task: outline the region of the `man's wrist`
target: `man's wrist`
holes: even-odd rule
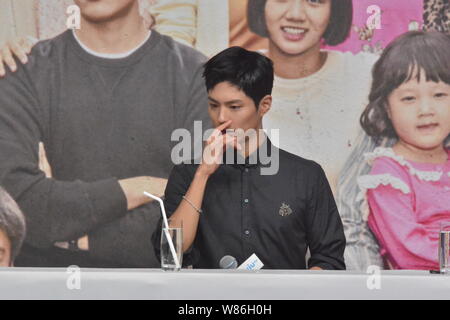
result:
[[[129,211],[139,207],[144,204],[148,202],[149,202],[149,198],[146,197],[143,193],[137,192],[135,187],[132,184],[131,179],[125,179],[123,180],[118,180],[118,182],[122,190],[126,200],[127,206],[127,211]]]
[[[196,178],[204,180],[208,180],[211,174],[202,168],[202,166],[200,165],[197,170],[194,178]]]
[[[122,189],[123,194],[125,197],[127,205],[127,210],[131,210],[129,209],[134,205],[132,197],[132,193],[126,181],[127,180],[118,180],[118,184],[119,184],[121,189]]]

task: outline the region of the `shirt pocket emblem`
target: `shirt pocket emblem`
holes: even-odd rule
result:
[[[288,205],[284,203],[282,203],[282,204],[279,211],[279,215],[283,217],[285,217],[291,215],[293,212],[289,205]]]

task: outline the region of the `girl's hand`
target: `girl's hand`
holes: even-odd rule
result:
[[[38,40],[30,36],[27,37],[17,38],[11,41],[6,42],[2,48],[0,48],[0,77],[4,77],[6,74],[6,66],[8,66],[11,71],[14,72],[18,69],[15,61],[13,57],[17,57],[21,62],[22,64],[26,64],[28,61],[27,55],[29,55],[33,46],[37,43]]]
[[[223,132],[231,125],[232,121],[230,120],[215,129],[212,134],[207,141],[205,147],[203,154],[202,162],[198,169],[198,173],[199,173],[208,177],[214,173],[222,163],[223,157],[223,152],[229,147],[233,147],[238,150],[242,150],[241,145],[237,142],[237,138],[232,136],[229,134]]]

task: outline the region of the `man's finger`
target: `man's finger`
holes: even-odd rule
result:
[[[44,145],[41,141],[39,144],[39,159],[42,160],[43,160],[44,156],[45,156],[45,152]]]
[[[11,52],[9,48],[9,46],[8,46],[4,48],[3,48],[2,52],[3,60],[8,66],[12,72],[15,72],[17,70],[17,66],[11,54]]]
[[[221,153],[223,149],[224,144],[222,135],[221,137],[220,137],[216,139],[210,144],[205,149],[212,157],[217,158]]]
[[[223,131],[231,125],[232,121],[230,120],[228,120],[228,121],[220,125],[216,128],[214,130],[212,134],[211,133],[211,137],[216,137],[216,138],[221,136]]]
[[[0,54],[0,77],[4,77],[6,73],[4,67],[2,56],[1,51]]]
[[[206,154],[210,156],[204,157],[203,160],[204,161],[209,165],[218,165],[222,162],[223,148],[223,143],[222,138],[219,138],[209,145],[207,149],[204,150],[204,155]]]
[[[225,150],[227,146],[229,147],[233,147],[241,152],[242,148],[241,144],[237,141],[237,137],[227,134],[226,134],[224,139],[224,148]]]
[[[44,172],[47,178],[52,178],[52,170],[47,158],[47,157],[44,144],[41,141],[39,144],[39,166],[40,170]]]
[[[226,129],[231,125],[232,121],[233,120],[228,120],[228,121],[218,126],[216,129],[217,130],[221,132]]]
[[[28,59],[24,49],[15,43],[11,43],[10,48],[12,52],[22,63],[22,64],[26,64],[28,61]]]
[[[40,142],[39,145],[39,168],[41,171],[45,171],[45,151],[44,146],[42,142]]]

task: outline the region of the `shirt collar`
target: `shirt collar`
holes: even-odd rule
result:
[[[264,134],[264,141],[252,154],[245,158],[236,150],[234,150],[234,163],[229,165],[235,168],[238,168],[242,170],[246,168],[269,167],[271,163],[262,163],[261,155],[268,158],[272,155],[272,148],[276,148],[272,144],[269,138]],[[226,159],[227,155],[227,152],[232,152],[230,148],[224,153],[223,160],[223,164],[227,165]]]

